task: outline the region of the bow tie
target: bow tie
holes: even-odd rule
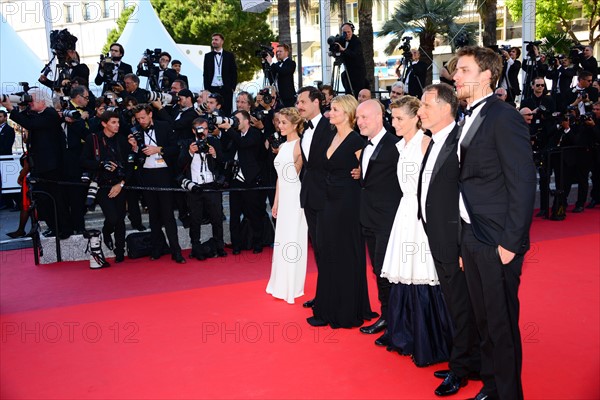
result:
[[[145,134],[146,133],[148,133],[153,130],[154,130],[154,126],[152,125],[146,129],[144,129]]]
[[[485,98],[469,108],[465,110],[464,110],[463,114],[466,118],[466,116],[471,116],[474,111],[475,110],[482,104],[487,100]]]
[[[310,129],[314,129],[314,125],[313,125],[312,121],[308,121],[304,122],[304,130],[306,130],[310,128]]]
[[[221,52],[215,52],[215,55],[217,55],[221,56]]]
[[[368,140],[367,145],[367,146],[371,145],[374,146],[373,142],[370,140]]]

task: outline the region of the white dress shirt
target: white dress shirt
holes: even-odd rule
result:
[[[322,117],[322,113],[318,113],[311,121],[313,125],[313,128],[308,128],[304,131],[301,142],[302,149],[308,162],[309,158],[310,149],[315,130]]]
[[[160,168],[164,168],[168,167],[164,159],[160,153],[156,153],[146,157],[143,168],[153,169]],[[144,133],[144,141],[147,146],[158,146],[154,129],[149,130],[151,131]]]
[[[374,152],[375,149],[387,131],[383,127],[380,132],[372,139],[370,139],[372,145],[367,145],[363,150],[362,161],[361,165],[363,180],[366,175],[367,170],[369,161]]]
[[[206,184],[214,182],[214,175],[210,170],[208,166],[207,158],[207,154],[203,153],[194,153],[190,168],[192,181],[199,184]]]

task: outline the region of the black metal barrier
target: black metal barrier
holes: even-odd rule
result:
[[[56,200],[52,195],[44,191],[37,191],[32,187],[37,183],[42,183],[55,184],[61,186],[89,186],[89,183],[61,181],[57,181],[28,177],[27,182],[29,187],[28,194],[31,200],[29,209],[31,221],[31,233],[34,252],[34,259],[35,265],[39,265],[39,257],[43,255],[43,249],[41,245],[39,229],[39,221],[37,215],[37,204],[34,195],[44,195],[48,197],[52,200],[54,215],[57,227],[55,235],[57,262],[62,262],[60,239],[58,225],[58,214]],[[201,188],[205,192],[231,192],[257,190],[274,190],[276,186],[258,186],[247,188],[231,188],[207,189]],[[135,186],[124,186],[123,189],[129,190],[189,192],[187,189],[170,187],[169,188],[161,187]],[[107,188],[111,186],[105,186],[102,188]]]

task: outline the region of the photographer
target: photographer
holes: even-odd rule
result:
[[[124,76],[125,91],[119,93],[122,97],[129,96],[134,97],[139,104],[147,102],[149,93],[148,91],[139,87],[140,80],[138,76],[131,73]]]
[[[177,60],[172,60],[171,63],[171,67],[174,72],[175,72],[174,77],[175,78],[173,81],[179,80],[185,83],[185,86],[181,88],[188,88],[189,86],[188,77],[185,75],[181,74],[181,68],[182,64],[181,61]],[[173,90],[173,88],[170,89]]]
[[[505,101],[513,106],[515,106],[516,97],[520,95],[521,91],[518,78],[521,68],[521,63],[518,59],[521,54],[520,48],[512,47],[509,51],[503,50],[501,52],[503,59],[503,69],[497,86],[507,90],[507,97]]]
[[[64,140],[60,116],[56,110],[47,106],[43,91],[39,89],[30,92],[31,98],[26,107],[21,111],[15,109],[8,98],[0,103],[10,114],[10,119],[28,131],[27,148],[31,177],[51,181],[59,181],[61,177],[61,144]],[[57,209],[57,220],[55,216],[52,201],[45,195],[36,196],[40,219],[44,220],[50,229],[43,234],[49,238],[58,234],[61,239],[67,239],[72,233],[71,222],[62,197],[61,191],[57,184],[49,182],[40,182],[35,184],[34,190],[47,192],[54,198]]]
[[[233,179],[230,184],[230,188],[242,188],[249,189],[261,185],[260,171],[262,164],[260,157],[261,148],[263,144],[260,130],[250,126],[250,115],[245,111],[237,111],[233,114],[240,120],[237,129],[232,129],[228,123],[223,124],[218,127],[226,130],[226,135],[230,137],[233,143],[234,159],[239,167],[234,172]],[[230,231],[233,250],[233,255],[240,254],[242,244],[241,227],[241,219],[242,213],[249,221],[253,232],[252,245],[254,254],[262,253],[263,220],[265,205],[263,195],[257,190],[230,191]]]
[[[96,196],[96,200],[103,212],[105,219],[102,231],[105,243],[109,249],[114,249],[116,263],[124,262],[125,244],[125,232],[126,197],[123,187],[128,182],[132,166],[128,161],[128,155],[131,151],[131,146],[125,137],[117,134],[119,130],[119,116],[116,112],[106,111],[100,117],[102,128],[102,133],[91,133],[86,139],[80,159],[81,166],[92,173],[92,178],[99,186]],[[115,235],[114,246],[111,236],[112,231]]]
[[[79,54],[74,50],[67,50],[65,63],[61,69],[58,77],[55,82],[50,81],[45,74],[41,75],[38,81],[44,85],[58,92],[61,92],[65,95],[69,95],[72,81],[76,78],[81,78],[83,81],[85,86],[87,87],[89,83],[89,76],[90,72],[88,66],[80,63]]]
[[[87,108],[89,101],[89,93],[86,87],[82,86],[76,86],[71,91],[71,100],[66,105],[61,112],[63,119],[62,127],[65,139],[62,146],[62,179],[69,182],[77,183],[81,182],[82,172],[80,160],[84,142],[90,133],[88,121],[89,121],[89,115]],[[66,207],[70,212],[73,228],[76,234],[82,234],[85,230],[85,222],[84,224],[86,188],[82,186],[75,185],[62,188]]]
[[[367,79],[367,75],[361,43],[359,39],[354,33],[355,27],[351,22],[346,22],[340,27],[341,31],[342,43],[346,42],[344,46],[338,41],[334,43],[339,53],[347,74],[342,74],[342,82],[347,94],[353,94],[356,98],[361,90],[369,87]]]
[[[323,97],[323,101],[321,105],[321,113],[327,118],[328,118],[328,114],[331,108],[331,102],[334,97],[334,91],[332,86],[330,85],[324,85],[320,88]]]
[[[165,52],[161,52],[158,55],[145,53],[144,55],[138,64],[136,74],[139,76],[143,76],[147,77],[150,85],[151,91],[164,92],[168,91],[170,89],[171,85],[177,78],[177,72],[167,67],[171,61],[171,57],[169,53]],[[154,65],[155,63],[154,57],[158,57],[158,66]]]
[[[592,189],[590,194],[591,200],[587,207],[587,208],[592,209],[598,204],[600,204],[600,102],[593,103],[593,116],[592,120],[594,124],[593,127],[593,135],[591,148],[593,160],[592,163]]]
[[[565,112],[568,105],[567,98],[570,91],[571,83],[572,82],[576,72],[571,64],[571,60],[563,55],[559,55],[554,60],[554,65],[550,66],[545,78],[552,80],[552,89],[551,94],[555,102],[557,111],[563,113]]]
[[[187,147],[182,149],[178,162],[179,169],[183,171],[184,177],[188,180],[185,187],[189,190],[186,194],[191,217],[190,228],[189,232],[192,246],[191,256],[203,261],[207,255],[200,250],[202,218],[207,215],[212,228],[213,238],[216,242],[216,255],[223,257],[228,256],[224,249],[222,195],[219,191],[203,191],[207,189],[218,189],[217,178],[220,173],[219,168],[221,160],[220,141],[211,135],[207,137],[208,129],[208,122],[202,118],[196,118],[193,122],[192,132],[196,138]]]
[[[598,63],[595,57],[593,57],[593,50],[592,46],[584,46],[583,53],[581,58],[579,61],[579,65],[581,69],[589,72],[592,74],[593,79],[598,79]]]
[[[230,115],[232,108],[232,99],[233,93],[237,85],[238,75],[236,62],[233,53],[223,50],[224,36],[219,33],[213,33],[211,45],[213,50],[205,55],[204,62],[204,70],[203,74],[204,88],[212,93],[217,93],[221,95],[223,100],[221,103],[225,115]]]
[[[530,86],[534,78],[538,76],[544,76],[547,72],[547,66],[543,63],[544,56],[540,54],[538,46],[543,43],[541,41],[527,42],[526,40],[525,54],[523,58],[522,68],[525,72],[525,76],[523,82],[523,97],[526,98],[531,96]]]
[[[135,117],[141,129],[139,133],[142,137],[135,135],[130,136],[130,141],[137,159],[141,168],[140,179],[142,185],[151,188],[155,187],[162,188],[171,188],[172,176],[169,168],[175,167],[178,148],[174,134],[168,123],[153,120],[152,107],[141,104],[134,110]],[[182,257],[177,234],[177,227],[173,212],[173,197],[170,191],[147,189],[143,193],[149,212],[152,246],[154,251],[150,259],[155,261],[161,257],[161,245],[162,225],[165,226],[172,259],[178,263],[186,263],[185,259]]]
[[[407,74],[405,80],[405,85],[408,89],[408,94],[417,98],[421,98],[424,86],[426,81],[427,67],[426,63],[420,60],[421,52],[417,49],[411,49],[412,61],[409,65]]]
[[[271,54],[267,53],[265,59],[271,67],[271,74],[268,75],[271,85],[276,85],[281,101],[285,107],[292,107],[295,105],[296,93],[294,85],[294,75],[296,68],[296,62],[289,57],[290,49],[289,45],[280,43],[277,47],[276,54],[277,62],[274,64]]]
[[[236,98],[236,110],[243,110],[249,112],[247,113],[251,113],[252,109],[252,105],[254,104],[254,101],[251,94],[245,91],[240,91],[242,92],[239,92]]]
[[[578,84],[571,90],[567,96],[567,104],[577,108],[579,114],[583,115],[592,111],[592,104],[598,100],[598,90],[592,86],[592,74],[587,71],[580,71],[578,74]]]
[[[102,57],[95,80],[95,84],[98,86],[104,83],[102,93],[114,90],[113,86],[118,85],[123,87],[124,83],[124,77],[128,74],[133,74],[132,66],[122,61],[124,54],[124,47],[118,43],[112,43],[110,46],[110,50],[109,57],[106,58]]]

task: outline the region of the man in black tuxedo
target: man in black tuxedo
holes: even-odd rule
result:
[[[563,56],[559,56],[557,60],[558,65],[553,70],[549,70],[545,77],[552,80],[552,87],[551,94],[554,99],[556,106],[556,110],[560,112],[564,112],[568,104],[566,98],[570,91],[571,84],[576,73],[576,70],[572,67],[570,58]]]
[[[172,61],[171,62],[171,67],[172,69],[175,73],[173,82],[175,82],[175,80],[180,80],[184,82],[185,82],[185,88],[189,88],[188,76],[181,74],[181,68],[182,64],[180,60],[174,60]]]
[[[139,87],[140,80],[138,76],[132,73],[128,74],[124,77],[125,93],[121,92],[121,96],[131,96],[137,100],[138,104],[148,103],[149,92],[144,89]]]
[[[452,347],[450,353],[449,370],[436,371],[434,375],[445,380],[435,391],[435,395],[450,395],[456,393],[466,383],[469,376],[479,375],[480,368],[479,339],[464,272],[459,266],[460,243],[459,232],[459,166],[457,152],[459,129],[454,120],[458,107],[458,101],[452,86],[443,83],[425,87],[422,99],[422,104],[418,112],[424,128],[432,132],[432,138],[422,164],[417,193],[419,203],[418,216],[424,227],[440,284],[454,326]]]
[[[360,163],[361,167],[360,175],[361,195],[360,220],[373,270],[377,280],[378,296],[381,306],[381,316],[374,324],[360,328],[361,333],[374,334],[386,330],[388,318],[387,314],[389,296],[391,284],[387,278],[381,277],[381,272],[392,227],[402,194],[396,173],[399,153],[395,145],[400,140],[395,135],[387,131],[383,125],[383,113],[381,105],[377,100],[366,100],[357,107],[357,121],[361,134],[369,139],[361,153]],[[377,345],[386,345],[385,335],[375,341]]]
[[[124,79],[125,75],[133,73],[132,66],[122,61],[122,57],[124,56],[124,47],[118,43],[112,43],[110,47],[110,56],[114,65],[112,77],[105,77],[103,69],[105,61],[101,61],[95,80],[95,84],[99,86],[104,83],[102,93],[113,90],[113,85],[111,82],[119,83],[124,88]]]
[[[566,104],[577,108],[580,115],[584,114],[592,111],[592,104],[598,100],[598,90],[592,86],[593,77],[591,72],[583,70],[578,73],[578,83],[566,96]]]
[[[296,68],[296,63],[293,59],[289,57],[290,49],[289,45],[280,43],[277,47],[276,54],[277,61],[275,64],[271,55],[267,54],[266,60],[271,66],[271,73],[269,76],[269,80],[272,85],[276,85],[279,95],[279,97],[285,107],[293,107],[296,100],[296,94],[294,84],[294,75]]]
[[[144,141],[143,145],[130,138],[136,158],[144,161],[137,167],[141,169],[140,178],[142,186],[166,188],[172,187],[172,175],[170,170],[175,167],[179,153],[177,141],[172,129],[167,122],[153,120],[152,109],[149,105],[141,104],[134,110],[135,117],[142,130]],[[166,191],[145,190],[143,193],[148,209],[150,221],[151,237],[153,252],[149,260],[158,260],[162,254],[162,226],[164,224],[170,248],[172,259],[178,263],[185,263],[178,240],[177,228],[173,212],[173,199],[172,192]]]
[[[28,158],[31,176],[42,180],[53,181],[60,181],[62,172],[61,157],[61,148],[64,144],[64,134],[61,127],[61,120],[57,110],[46,105],[47,98],[41,89],[35,89],[29,92],[34,100],[23,110],[14,109],[9,99],[0,103],[10,114],[10,119],[29,131],[27,143]],[[34,190],[44,191],[49,193],[56,200],[57,214],[56,220],[51,200],[44,196],[37,196],[38,207],[40,218],[46,221],[49,228],[44,234],[48,237],[58,234],[61,239],[67,239],[72,232],[71,222],[59,186],[53,183],[43,181],[34,185]]]
[[[350,21],[341,25],[341,31],[342,35],[345,39],[345,46],[343,47],[338,43],[336,43],[341,55],[340,57],[344,65],[346,72],[342,74],[342,83],[345,89],[346,94],[353,94],[357,99],[359,91],[369,87],[367,79],[367,75],[362,47],[360,40],[354,33],[355,27]]]
[[[7,123],[7,117],[8,115],[6,111],[0,109],[0,155],[12,155],[12,147],[14,143],[15,139],[15,132],[13,128]]]
[[[458,148],[460,167],[459,183],[460,193],[459,205],[462,227],[461,253],[469,292],[481,340],[481,375],[484,385],[477,398],[523,399],[521,378],[522,351],[519,327],[519,305],[518,292],[524,256],[529,248],[529,235],[536,190],[536,177],[528,128],[518,111],[492,94],[502,68],[500,57],[491,49],[468,45],[459,50],[457,68],[454,78],[459,99],[465,99],[468,105]]]
[[[80,63],[79,53],[73,49],[71,50],[67,50],[67,56],[65,61],[66,67],[60,71],[59,75],[54,82],[49,80],[46,76],[46,73],[41,75],[38,81],[44,85],[56,91],[62,91],[65,96],[69,95],[70,85],[75,78],[83,79],[84,84],[87,88],[89,84],[89,78],[90,72],[88,66],[85,64]]]
[[[581,69],[590,72],[592,75],[593,79],[598,79],[598,63],[596,59],[593,55],[593,47],[588,45],[584,47],[583,53],[583,57],[579,64],[580,64]]]
[[[264,198],[258,190],[251,189],[261,185],[260,173],[263,162],[260,158],[261,148],[264,144],[259,130],[250,126],[250,115],[245,111],[240,110],[232,114],[239,119],[239,125],[235,130],[226,122],[217,127],[226,130],[225,134],[231,138],[234,155],[233,159],[238,161],[239,169],[235,174],[229,187],[236,189],[250,189],[250,190],[230,191],[230,230],[233,254],[240,254],[242,249],[241,222],[242,213],[248,219],[251,225],[253,235],[252,240],[253,254],[262,253],[263,247],[263,220],[265,206]]]
[[[300,174],[301,184],[300,201],[306,217],[310,239],[312,244],[316,262],[318,268],[319,260],[319,251],[317,244],[316,228],[319,214],[325,206],[326,185],[325,181],[326,175],[324,168],[326,161],[326,151],[334,134],[327,119],[322,116],[320,109],[322,98],[321,92],[315,87],[307,86],[298,90],[298,98],[296,107],[301,115],[306,121],[305,128],[301,141],[301,150],[303,165]],[[304,308],[312,308],[314,304],[314,299],[303,303]]]
[[[507,90],[507,98],[505,101],[514,106],[516,97],[521,94],[521,91],[518,79],[519,74],[521,70],[521,63],[518,59],[521,54],[520,48],[512,47],[509,52],[502,50],[503,60],[503,68],[498,87],[503,88]]]
[[[222,108],[225,115],[230,115],[232,110],[232,97],[237,84],[238,75],[236,62],[233,53],[223,50],[224,36],[219,33],[212,34],[212,41],[211,45],[213,50],[205,55],[203,76],[204,80],[204,88],[212,93],[219,93],[223,98],[223,103]]]
[[[167,52],[161,52],[159,55],[159,65],[157,66],[151,64],[149,65],[147,58],[143,56],[138,65],[136,74],[139,76],[143,76],[148,77],[151,91],[164,92],[169,91],[172,83],[178,78],[175,70],[168,68],[168,66],[171,61],[171,55]]]
[[[417,49],[412,49],[411,52],[412,57],[412,61],[408,67],[408,71],[405,80],[405,84],[408,89],[408,94],[415,97],[420,98],[423,92],[426,80],[427,69],[427,65],[425,62],[420,60],[421,52]]]

